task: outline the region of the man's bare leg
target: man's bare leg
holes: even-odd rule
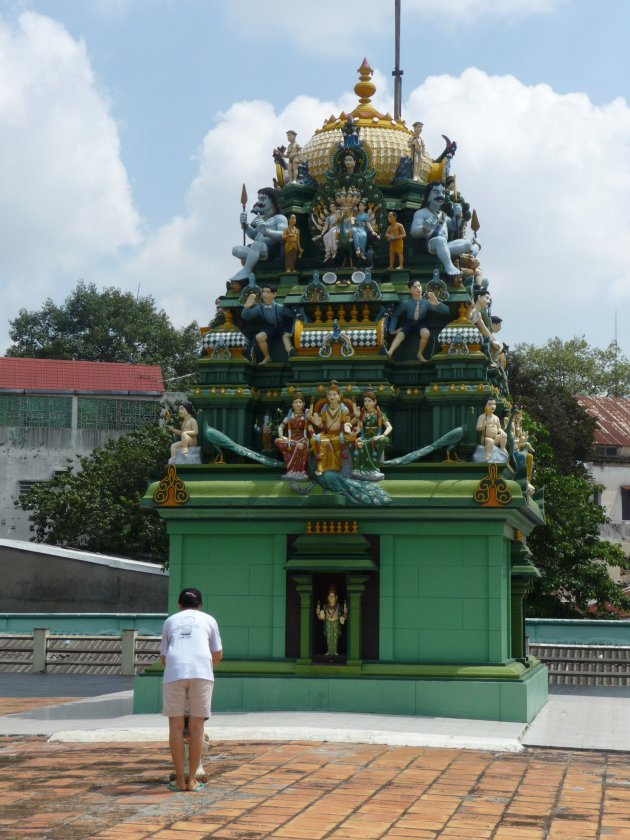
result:
[[[184,740],[183,736],[184,728],[184,716],[178,716],[176,717],[169,717],[169,745],[173,764],[176,775],[175,784],[178,789],[182,791],[186,790],[186,782],[184,768]]]
[[[392,342],[390,346],[386,351],[387,356],[391,359],[393,355],[396,350],[404,340],[406,336],[402,330],[396,333]]]
[[[272,361],[269,351],[268,342],[268,337],[265,332],[261,332],[256,335],[256,340],[259,347],[263,355],[262,361],[258,363],[258,366],[262,366]]]
[[[427,346],[429,340],[430,334],[429,330],[423,327],[420,331],[420,337],[419,348],[417,356],[418,360],[422,362],[428,362],[424,355],[424,352]]]
[[[194,791],[197,784],[196,773],[201,761],[203,745],[204,718],[189,716],[188,726],[189,732],[189,775],[186,787],[187,790]]]

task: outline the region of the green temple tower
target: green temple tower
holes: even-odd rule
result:
[[[225,658],[218,668],[213,703],[215,711],[294,710],[343,711],[530,721],[547,700],[547,670],[526,651],[523,599],[536,572],[527,545],[527,535],[544,520],[542,492],[532,488],[532,456],[510,399],[505,355],[492,330],[487,285],[476,254],[477,217],[457,188],[451,168],[456,145],[450,141],[435,160],[426,152],[419,130],[374,109],[372,71],[365,60],[359,69],[358,105],[351,113],[329,118],[304,147],[277,148],[275,189],[259,189],[252,212],[241,217],[250,245],[233,248],[244,266],[231,279],[209,327],[203,329],[204,351],[189,398],[198,427],[197,448],[180,448],[162,479],[151,484],[142,503],[165,519],[170,539],[170,613],[183,586],[196,586],[221,627]],[[161,707],[161,667],[157,663],[135,679],[134,709],[153,713]]]

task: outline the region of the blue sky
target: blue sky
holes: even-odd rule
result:
[[[291,4],[248,0],[19,0],[0,4],[0,135],[6,138],[0,153],[0,226],[6,240],[0,254],[7,318],[21,307],[37,308],[47,295],[60,302],[80,276],[101,286],[117,285],[152,294],[178,324],[209,319],[212,301],[233,269],[231,246],[239,240],[238,197],[244,179],[251,193],[271,181],[270,151],[293,126],[303,143],[331,112],[353,105],[356,69],[366,55],[375,71],[378,106],[392,109],[393,0],[370,0],[349,6],[326,0],[299,0]],[[424,120],[428,149],[440,153],[442,132],[459,141],[455,167],[459,186],[481,219],[482,267],[490,278],[495,312],[504,316],[504,338],[509,344],[582,334],[601,346],[611,340],[617,310],[621,347],[630,354],[626,327],[630,314],[630,273],[624,244],[630,240],[627,199],[630,182],[630,75],[626,60],[630,2],[611,0],[597,9],[585,0],[402,0],[403,118]],[[7,346],[6,325],[0,323],[0,346]]]

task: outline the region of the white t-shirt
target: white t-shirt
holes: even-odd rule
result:
[[[214,680],[211,654],[222,650],[222,644],[217,623],[213,617],[197,609],[184,609],[169,617],[163,625],[160,654],[166,658],[163,682],[167,683],[183,679],[199,679]]]

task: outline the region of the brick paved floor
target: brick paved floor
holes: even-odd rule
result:
[[[165,787],[170,767],[166,744],[81,744],[49,743],[43,738],[0,738],[0,839],[77,840],[94,837],[100,840],[200,840],[207,838],[254,840],[270,837],[286,840],[368,840],[372,838],[477,840],[580,840],[630,838],[630,763],[626,754],[532,749],[520,754],[325,743],[214,743],[205,764],[210,780],[203,793],[170,793]]]

